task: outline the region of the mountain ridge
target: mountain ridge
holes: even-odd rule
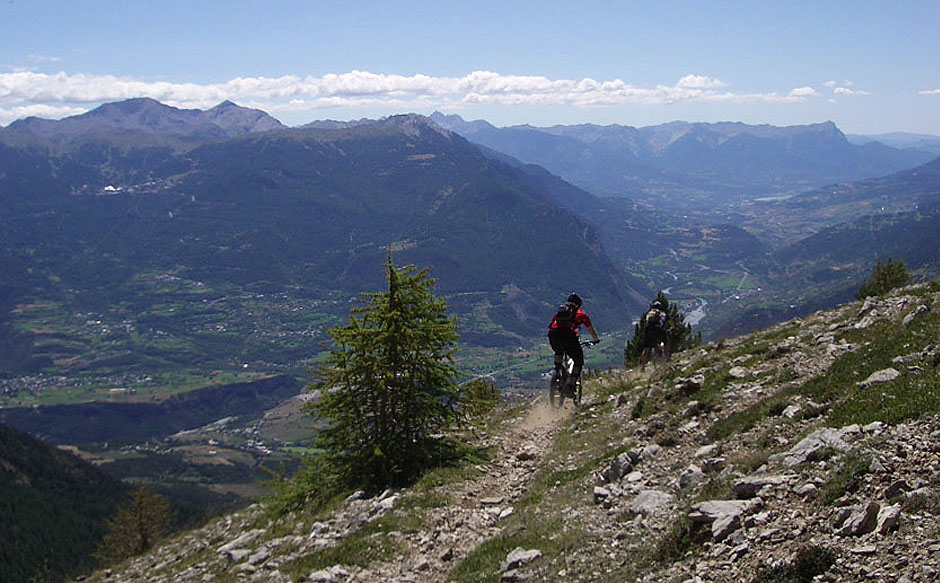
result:
[[[705,210],[737,201],[784,192],[794,192],[831,183],[879,176],[915,166],[932,158],[930,153],[894,149],[879,143],[852,145],[833,122],[779,128],[767,125],[752,126],[738,122],[710,123],[675,122],[642,128],[621,125],[601,126],[589,124],[540,128],[529,126],[498,128],[485,122],[467,122],[458,116],[438,114],[431,117],[442,125],[463,131],[469,139],[527,162],[541,165],[565,179],[597,195],[606,196],[623,196],[652,205],[669,204],[679,209],[690,208]],[[691,190],[702,201],[664,194],[663,184],[668,185],[678,194]]]
[[[239,106],[230,101],[225,101],[208,110],[188,109],[179,109],[150,98],[134,98],[122,101],[106,103],[85,113],[56,120],[51,120],[33,117],[15,121],[0,130],[0,139],[18,139],[36,143],[52,142],[61,145],[77,142],[84,139],[107,139],[109,132],[117,132],[185,140],[225,139],[251,133],[285,129],[284,125],[263,111]]]

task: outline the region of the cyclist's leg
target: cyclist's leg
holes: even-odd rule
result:
[[[641,367],[641,371],[644,371],[646,365],[650,360],[655,358],[655,347],[656,343],[653,332],[649,329],[647,329],[644,334],[643,341],[643,347],[640,359]]]
[[[561,370],[564,359],[566,345],[564,335],[564,330],[558,329],[550,329],[548,335],[550,345],[554,353],[553,358],[554,369],[551,380],[556,381],[561,375]]]
[[[573,365],[571,373],[568,380],[568,384],[569,388],[574,388],[580,378],[580,375],[584,365],[584,354],[577,334],[572,331],[566,339],[566,351],[573,361]]]
[[[668,359],[668,356],[666,346],[666,341],[667,339],[665,330],[663,329],[658,331],[656,339],[656,348],[658,356],[660,361],[664,361]]]

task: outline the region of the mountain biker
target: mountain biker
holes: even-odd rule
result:
[[[643,318],[645,322],[643,344],[640,360],[642,371],[650,358],[652,350],[657,348],[662,347],[662,357],[668,360],[669,354],[668,350],[667,331],[671,325],[665,305],[659,300],[655,300],[651,305],[649,310],[644,314]]]
[[[595,344],[599,341],[599,337],[588,315],[581,309],[582,300],[576,293],[571,293],[553,317],[549,327],[548,338],[554,353],[554,369],[551,382],[557,382],[561,375],[561,368],[566,354],[571,358],[574,364],[568,380],[568,390],[572,390],[577,384],[582,369],[584,365],[584,355],[579,339],[579,326],[584,325],[590,333]]]

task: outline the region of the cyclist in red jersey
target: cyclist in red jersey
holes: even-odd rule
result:
[[[548,335],[549,341],[554,353],[554,363],[553,382],[560,376],[561,367],[566,354],[572,358],[574,364],[572,372],[568,379],[568,388],[574,387],[577,383],[584,364],[584,355],[579,339],[579,326],[584,325],[592,336],[595,343],[599,342],[599,337],[588,315],[581,309],[582,300],[577,294],[573,293],[568,296],[566,303],[571,305],[571,316],[563,315],[564,321],[558,322],[562,309],[552,317]]]

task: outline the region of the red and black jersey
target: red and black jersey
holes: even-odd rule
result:
[[[549,327],[550,329],[567,328],[576,334],[578,333],[579,326],[583,325],[587,326],[591,326],[591,321],[588,315],[584,311],[579,308],[576,313],[571,323],[567,325],[559,325],[556,321],[556,317],[553,315],[551,323]]]

